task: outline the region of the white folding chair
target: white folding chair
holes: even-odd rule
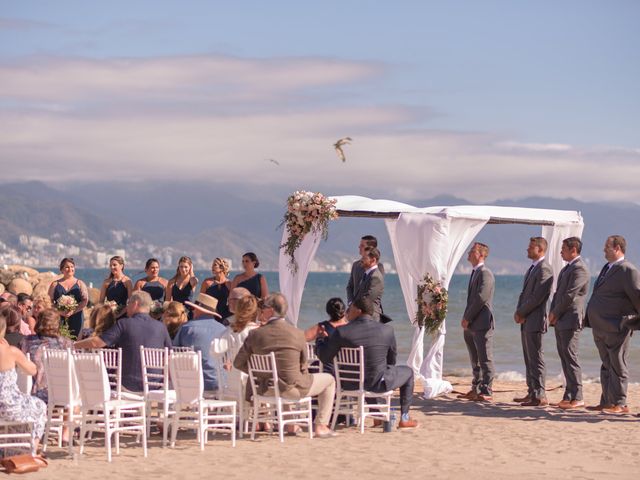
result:
[[[49,349],[45,347],[43,351],[43,362],[47,383],[48,394],[47,415],[47,422],[43,442],[43,451],[46,451],[50,430],[56,431],[58,438],[58,446],[62,448],[62,434],[63,426],[68,427],[71,438],[74,430],[74,425],[77,420],[78,416],[75,412],[76,408],[80,406],[80,400],[76,375],[74,370],[71,349]],[[73,453],[73,442],[70,438],[69,445],[69,454]]]
[[[153,412],[157,413],[157,424],[162,423],[163,431],[163,437],[162,446],[165,447],[168,440],[169,418],[174,412],[169,408],[176,400],[176,394],[175,390],[171,389],[169,383],[169,348],[148,348],[140,345],[143,386],[143,396],[146,404],[147,426],[147,434],[149,436]]]
[[[122,348],[101,348],[90,350],[93,352],[98,353],[102,356],[108,376],[110,386],[112,394],[112,398],[118,399],[122,398],[123,393],[122,392]]]
[[[232,364],[232,360],[227,343],[219,338],[215,338],[212,343],[212,347],[210,353],[215,362],[218,385],[217,398],[221,400],[233,400],[237,402],[237,410],[239,429],[238,434],[241,439],[248,428],[248,422],[246,417],[247,405],[245,391],[246,393],[246,382],[243,381],[243,373],[231,366],[231,370],[225,370],[225,364]]]
[[[33,424],[29,422],[13,422],[0,420],[0,449],[27,449],[30,453],[35,454],[35,446],[32,433]],[[4,456],[8,456],[7,451]]]
[[[175,446],[178,428],[182,426],[196,427],[201,450],[204,450],[204,444],[208,442],[208,435],[210,430],[219,431],[229,431],[231,435],[232,446],[235,447],[236,435],[236,402],[211,399],[204,399],[204,384],[202,368],[201,351],[196,352],[171,352],[169,362],[170,378],[176,393],[175,412],[172,418],[171,441],[171,447]]]
[[[17,384],[20,391],[25,394],[30,395],[32,394],[33,377],[23,372],[20,368],[16,366],[17,378]],[[31,360],[30,354],[27,352],[26,356],[29,361]]]
[[[249,378],[253,394],[253,405],[251,418],[252,424],[251,439],[255,439],[256,426],[258,422],[277,422],[280,440],[284,443],[284,429],[286,425],[303,425],[308,428],[309,438],[313,437],[311,396],[298,399],[291,399],[282,397],[280,391],[275,356],[275,352],[264,355],[251,355],[249,359]],[[266,379],[268,387],[267,392],[259,393]]]
[[[307,344],[308,365],[308,369],[309,373],[322,373],[323,369],[323,364],[317,356],[315,348],[315,343],[309,341]]]
[[[364,433],[365,418],[370,417],[389,421],[393,391],[377,393],[364,390],[364,348],[361,346],[356,348],[341,348],[334,359],[334,370],[336,377],[336,398],[331,428],[335,429],[339,414],[351,415],[355,414],[360,426],[360,433]],[[385,403],[366,404],[366,398],[384,399]]]
[[[147,457],[147,444],[145,414],[145,402],[132,400],[112,399],[108,375],[104,361],[104,357],[98,353],[74,353],[73,358],[82,400],[81,412],[80,454],[84,453],[84,445],[87,434],[94,431],[103,431],[108,463],[112,460],[111,436],[115,435],[115,442],[116,454],[119,454],[119,440],[120,432],[136,432],[142,437],[143,451],[144,456]]]

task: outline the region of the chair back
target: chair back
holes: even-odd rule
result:
[[[173,352],[192,352],[194,351],[194,347],[192,346],[173,346],[169,349]]]
[[[79,389],[77,379],[74,368],[71,349],[51,349],[43,347],[43,361],[44,369],[47,381],[48,397],[49,403],[55,405],[71,405],[76,403]]]
[[[336,378],[336,385],[344,390],[364,390],[364,350],[363,346],[352,348],[342,347],[334,359],[334,371]]]
[[[250,355],[248,368],[249,372],[249,377],[254,397],[255,398],[260,394],[261,386],[263,386],[265,379],[268,383],[268,388],[272,388],[274,396],[279,397],[280,395],[278,383],[278,377],[276,364],[275,353],[271,351],[271,353],[263,355],[254,354]]]
[[[91,351],[99,354],[102,356],[105,367],[106,368],[110,387],[112,391],[116,393],[117,398],[120,398],[122,387],[121,381],[122,379],[122,348],[104,348],[100,349],[95,349]]]
[[[182,404],[192,404],[197,402],[203,398],[204,388],[201,353],[200,351],[196,352],[171,352],[169,359],[169,369],[171,381],[176,394],[177,403]]]
[[[25,373],[18,367],[16,368],[17,376],[17,384],[20,391],[25,394],[31,395],[33,380],[32,376]],[[31,361],[31,357],[28,352],[26,355],[27,360]]]
[[[96,352],[87,353],[83,352],[75,352],[73,356],[74,365],[78,381],[83,408],[84,409],[98,408],[111,398],[111,389],[108,375],[103,355]]]
[[[141,362],[143,385],[143,391],[146,396],[150,390],[162,389],[166,392],[169,388],[169,350],[167,347],[163,348],[148,348],[140,345]]]
[[[322,363],[317,356],[315,348],[315,343],[310,342],[306,344],[307,346],[307,354],[308,360],[307,364],[309,373],[322,373],[323,368],[322,367]]]

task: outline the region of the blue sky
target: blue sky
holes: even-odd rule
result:
[[[450,192],[477,201],[536,194],[577,197],[586,200],[636,200],[635,180],[640,172],[640,56],[639,1],[547,1],[353,2],[225,2],[205,1],[72,2],[0,1],[0,127],[6,132],[0,140],[0,157],[17,177],[57,181],[62,176],[56,162],[72,165],[74,179],[117,178],[115,171],[127,168],[138,178],[209,178],[213,181],[244,182],[248,174],[274,165],[264,159],[277,157],[284,168],[266,170],[254,182],[290,184],[292,188],[348,188],[354,175],[371,183],[382,177],[389,181],[388,195],[408,199]],[[339,164],[330,144],[345,134],[354,137],[345,166]],[[611,178],[602,178],[602,164],[611,167]]]

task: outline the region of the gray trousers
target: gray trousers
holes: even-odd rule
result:
[[[627,393],[628,381],[628,368],[627,364],[628,350],[631,335],[631,331],[621,332],[607,332],[597,329],[593,329],[593,337],[601,359],[602,363],[600,375],[602,390],[601,405],[612,405],[625,406]]]
[[[562,369],[565,379],[565,388],[563,400],[572,401],[574,400],[579,401],[583,401],[582,382],[582,375],[578,357],[579,337],[580,331],[571,329],[565,330],[558,330],[556,327],[555,331],[557,351],[560,358]]]
[[[464,331],[464,338],[469,354],[473,375],[472,388],[477,393],[487,395],[492,395],[492,384],[495,372],[493,364],[493,329],[474,331],[468,329]]]
[[[528,393],[532,398],[541,399],[546,397],[545,388],[545,383],[546,371],[544,359],[544,355],[542,342],[543,334],[540,332],[527,332],[521,329],[521,339],[524,357],[526,372],[526,381],[528,389]]]

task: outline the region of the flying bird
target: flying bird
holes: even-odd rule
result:
[[[281,164],[276,160],[271,158],[267,159],[264,160],[272,163],[278,166]]]
[[[346,137],[339,139],[334,145],[335,150],[342,162],[346,162],[346,158],[344,152],[342,148],[345,145],[350,145],[351,141],[352,141],[351,137]]]

